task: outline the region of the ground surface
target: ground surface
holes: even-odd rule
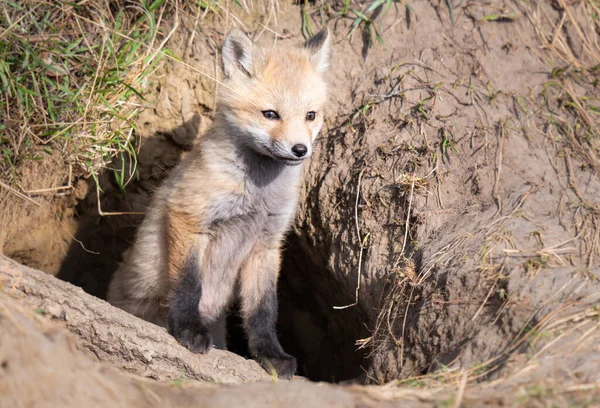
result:
[[[193,401],[203,395],[214,399],[274,395],[283,406],[308,393],[341,406],[377,406],[382,400],[415,404],[476,405],[483,400],[500,405],[598,404],[600,341],[599,311],[600,297],[600,195],[597,117],[600,107],[598,96],[598,6],[592,1],[526,3],[522,2],[432,2],[394,3],[388,11],[369,9],[369,16],[382,24],[383,45],[364,36],[365,21],[347,37],[353,19],[336,16],[342,5],[308,6],[314,28],[327,21],[335,39],[330,73],[331,94],[326,125],[306,172],[306,185],[295,228],[289,239],[280,286],[280,331],[284,347],[299,359],[302,374],[314,380],[335,381],[355,379],[386,387],[320,387],[307,383],[243,385],[231,393],[186,383],[182,391],[162,383],[149,383],[150,395],[165,401]],[[218,87],[197,70],[218,77],[218,47],[228,26],[205,19],[200,26],[180,15],[181,23],[166,44],[184,63],[167,59],[150,77],[144,89],[144,110],[137,116],[138,172],[122,193],[111,169],[130,165],[118,159],[98,177],[101,194],[93,178],[71,180],[54,157],[22,166],[22,192],[71,182],[71,188],[32,196],[40,207],[12,194],[3,196],[3,253],[23,264],[48,272],[102,299],[111,276],[134,234],[142,215],[121,213],[143,212],[154,189],[210,125]],[[300,44],[303,19],[300,7],[280,5],[276,24],[256,11],[239,20],[264,43],[272,43],[275,35],[258,21],[279,34],[279,44]],[[43,330],[27,310],[14,309],[28,329],[21,335],[33,348]],[[95,364],[72,351],[69,365]],[[56,385],[39,378],[49,390],[70,384],[68,380]],[[14,331],[6,325],[9,341],[21,341]],[[48,343],[44,350],[67,349],[61,344]],[[2,299],[5,310],[15,307],[9,299]],[[16,379],[9,389],[17,391],[23,382]]]

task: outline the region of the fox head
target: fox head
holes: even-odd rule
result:
[[[235,136],[246,146],[262,154],[287,165],[298,165],[312,154],[313,143],[323,124],[323,108],[326,101],[326,85],[322,75],[328,68],[330,49],[330,38],[328,29],[324,29],[306,42],[303,47],[275,48],[265,48],[257,46],[240,30],[234,29],[227,36],[222,51],[223,64],[225,79],[219,91],[219,109],[226,119],[237,131]]]

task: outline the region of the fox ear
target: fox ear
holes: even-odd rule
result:
[[[330,44],[331,41],[328,28],[326,27],[305,42],[304,47],[309,50],[311,55],[310,59],[318,73],[323,73],[328,69],[331,49]]]
[[[249,77],[253,76],[253,71],[252,67],[253,61],[253,50],[254,44],[246,34],[235,27],[227,36],[224,43],[222,51],[222,57],[224,70],[226,77],[231,77],[236,70],[240,71]]]

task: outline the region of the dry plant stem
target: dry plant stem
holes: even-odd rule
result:
[[[30,202],[38,206],[41,206],[41,204],[34,200],[30,197],[16,190],[4,183],[0,181],[0,187],[2,187],[9,191],[11,193],[15,195],[20,198]]]
[[[216,109],[217,105],[218,98],[219,92],[219,84],[220,62],[221,58],[218,48],[215,52],[214,67],[215,73],[215,77],[217,80],[217,82],[215,82],[215,88],[213,98],[213,109]]]
[[[411,285],[411,290],[408,301],[406,305],[405,311],[403,319],[401,341],[400,362],[401,368],[404,364],[404,347],[405,331],[408,313],[413,296],[415,287],[414,285]]]
[[[61,226],[64,231],[70,236],[73,241],[78,243],[83,250],[88,253],[95,255],[100,255],[101,253],[100,252],[92,251],[86,248],[82,241],[78,240],[64,224],[61,220],[60,222]]]
[[[503,268],[503,266],[501,269],[496,276],[496,277],[489,290],[485,298],[472,318],[471,321],[475,321],[483,309],[488,300],[492,294],[494,289],[495,288],[498,281],[499,276],[502,274]]]
[[[268,25],[270,24],[271,20],[273,17],[273,12],[274,12],[273,8],[270,8],[269,13],[266,24],[260,24],[262,27],[261,31],[258,33],[256,35],[254,39],[256,41],[261,37],[266,30]],[[276,36],[275,39],[277,38]]]
[[[583,204],[587,207],[592,208],[596,210],[595,206],[591,204],[581,195],[574,179],[574,172],[572,163],[570,155],[570,149],[566,149],[565,154],[565,161],[567,169],[568,181],[569,186],[573,191],[581,202]]]
[[[92,102],[92,98],[94,94],[96,88],[98,76],[100,72],[103,67],[103,59],[106,42],[104,35],[103,37],[101,50],[97,67],[92,84],[92,86],[87,103],[86,104],[85,109],[83,115],[84,127],[87,123],[87,114],[89,107]]]
[[[456,395],[454,403],[453,408],[460,408],[462,403],[467,383],[468,379],[468,373],[463,371],[460,381],[458,389]]]
[[[554,45],[562,29],[567,16],[565,13],[563,13],[560,21],[554,32],[549,48],[554,48]]]
[[[408,238],[408,234],[410,226],[410,217],[413,198],[414,190],[414,177],[413,180],[411,184],[411,189],[407,214],[405,226],[405,233],[404,240],[401,252],[401,256],[404,256],[406,245]]]
[[[389,303],[389,307],[387,308],[386,319],[388,334],[393,338],[395,345],[401,345],[403,339],[397,339],[394,333],[393,327],[393,323],[395,323],[396,315],[394,314],[392,320],[392,312],[395,302],[396,304],[394,293],[389,297],[393,299]],[[408,279],[404,278],[397,286],[402,287],[403,283]]]
[[[101,207],[100,192],[100,188],[98,184],[96,184],[97,207],[97,208],[99,216],[111,216],[132,215],[143,215],[146,213],[144,212],[106,212],[102,211]]]
[[[358,205],[360,197],[360,190],[362,178],[364,172],[364,168],[359,174],[358,181],[354,212],[355,212],[355,224],[357,236],[359,240],[360,244],[360,248],[358,265],[357,276],[357,285],[355,295],[355,302],[351,304],[343,306],[333,306],[333,309],[340,310],[352,307],[358,304],[361,279],[363,249],[370,234],[365,235],[364,239],[361,239],[361,235],[360,230],[358,214]]]
[[[124,186],[130,185],[129,184],[136,174],[135,171],[131,171],[128,179],[124,184]],[[133,133],[133,127],[129,129],[128,135],[126,141],[128,143],[130,143]],[[129,161],[129,166],[130,168],[134,168],[131,155],[128,155]]]
[[[163,40],[150,59],[150,60],[154,60],[158,54],[165,55],[162,51],[166,44],[175,32],[179,26],[179,17],[177,12],[175,15],[175,21],[172,29],[169,33]]]
[[[437,183],[437,188],[436,186],[437,191],[438,203],[440,209],[445,210],[445,207],[442,198],[441,186],[442,182],[439,171],[439,160],[440,160],[439,156],[440,155],[436,156],[436,160],[435,169],[434,167]]]
[[[198,23],[200,19],[200,15],[201,7],[199,7],[198,6],[196,15],[194,19],[194,25],[191,31],[191,34],[187,42],[186,49],[186,53],[187,55],[187,50],[191,49],[192,44],[196,34],[196,30],[198,26]]]
[[[551,254],[557,251],[559,247],[563,246],[580,238],[582,234],[581,231],[578,235],[565,241],[559,243],[549,247],[538,250],[534,250],[526,251],[528,250],[508,249],[504,249],[503,252],[507,254],[519,254],[524,256],[547,255]],[[565,252],[575,249],[573,248],[565,248],[561,250]]]
[[[505,136],[504,123],[499,123],[499,132],[498,145],[496,154],[495,178],[492,193],[498,207],[493,219],[500,214],[502,210],[502,201],[498,191],[500,180],[502,165],[503,158],[504,138]]]
[[[31,194],[39,194],[48,192],[52,192],[72,189],[72,185],[67,185],[69,186],[64,186],[49,188],[37,189],[31,190],[27,190],[26,193]]]
[[[415,181],[413,176],[411,184],[411,190],[409,199],[409,203],[405,225],[405,231],[404,240],[402,248],[400,255],[395,262],[392,268],[392,270],[396,269],[397,265],[399,264],[400,260],[404,258],[404,255],[410,227],[410,218],[414,189]]]
[[[478,233],[488,230],[506,220],[512,217],[523,205],[528,196],[536,189],[533,185],[529,190],[522,195],[518,202],[515,206],[511,213],[506,216],[501,217],[493,221],[486,226],[478,230]]]

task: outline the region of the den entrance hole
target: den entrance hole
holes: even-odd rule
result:
[[[290,235],[287,242],[278,287],[279,314],[278,325],[278,335],[284,349],[296,358],[298,363],[298,374],[314,381],[340,382],[358,377],[369,367],[363,351],[357,350],[355,344],[356,340],[369,336],[364,315],[358,306],[342,310],[334,310],[332,306],[351,303],[354,295],[340,293],[340,287],[326,270],[315,264],[300,244],[298,236]],[[90,211],[81,214],[80,228],[66,257],[58,277],[81,287],[89,293],[104,299],[112,273],[116,270],[124,252],[133,240],[137,224],[141,221],[141,217],[100,217],[91,205]],[[249,359],[246,339],[239,314],[239,307],[236,301],[228,315],[228,349]],[[79,204],[78,213],[88,206]],[[110,208],[116,212],[119,208]]]
[[[354,294],[340,294],[340,284],[334,280],[326,270],[315,263],[301,244],[300,238],[295,235],[289,235],[286,242],[278,289],[279,313],[278,332],[283,348],[298,360],[298,374],[304,376],[313,381],[337,382],[357,378],[368,368],[368,362],[364,355],[364,351],[358,350],[355,344],[356,340],[370,336],[365,324],[366,318],[360,306],[336,311],[332,306],[352,303]],[[236,313],[237,305],[235,305],[228,320],[229,346],[231,351],[249,357],[239,315]]]

